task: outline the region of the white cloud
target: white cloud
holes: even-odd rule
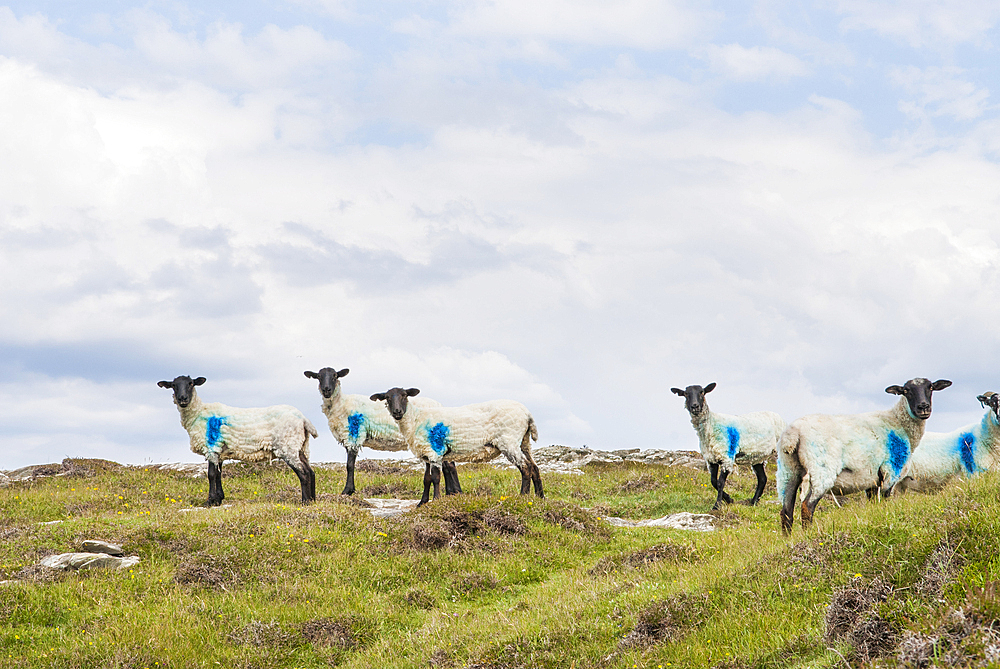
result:
[[[873,30],[880,34],[900,38],[915,47],[936,49],[966,42],[979,43],[987,40],[987,33],[995,27],[1000,19],[1000,6],[995,2],[982,2],[978,0],[897,0],[874,2],[863,0],[832,0],[831,4],[842,14],[846,15],[841,24],[846,30]]]
[[[654,50],[687,45],[703,34],[720,16],[709,9],[707,3],[696,1],[672,0],[659,2],[652,0],[620,0],[612,3],[595,1],[545,0],[527,3],[510,0],[473,0],[455,4],[451,29],[460,34],[485,35],[524,39],[531,38],[601,46],[625,46]]]
[[[981,117],[988,108],[989,90],[964,78],[964,69],[956,67],[930,67],[922,69],[914,66],[893,68],[888,75],[893,83],[916,98],[903,104],[903,110],[910,114],[919,116],[926,112],[933,116],[949,116],[962,121],[968,121]]]
[[[744,47],[738,44],[728,44],[726,45],[709,45],[706,50],[711,69],[737,81],[758,81],[772,79],[784,79],[809,75],[809,69],[804,62],[795,56],[772,47]]]

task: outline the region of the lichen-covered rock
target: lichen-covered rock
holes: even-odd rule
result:
[[[139,556],[119,557],[103,553],[80,553],[65,553],[46,557],[39,563],[43,566],[55,569],[65,570],[72,569],[76,570],[102,568],[124,569],[135,566],[140,560]]]
[[[82,542],[82,551],[89,553],[101,553],[116,556],[120,556],[124,555],[123,549],[118,545],[98,540],[86,540]]]
[[[606,522],[619,527],[659,527],[673,529],[705,532],[714,530],[715,517],[709,514],[694,514],[687,512],[679,512],[661,518],[635,521],[614,517],[605,517]]]

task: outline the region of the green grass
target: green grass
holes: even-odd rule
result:
[[[297,479],[279,467],[226,465],[227,509],[191,509],[207,497],[207,482],[168,473],[79,461],[91,471],[0,488],[0,578],[19,582],[0,586],[0,667],[443,667],[488,669],[634,667],[772,667],[901,666],[894,647],[909,633],[939,639],[932,652],[980,663],[990,652],[989,626],[1000,616],[996,582],[1000,558],[1000,476],[985,475],[932,495],[910,495],[871,505],[857,499],[839,509],[824,501],[812,530],[781,537],[772,483],[759,507],[733,505],[718,513],[722,529],[713,533],[611,528],[597,517],[654,518],[678,511],[706,512],[715,500],[705,472],[656,466],[593,466],[581,475],[543,475],[548,499],[518,496],[519,475],[482,465],[459,468],[465,495],[441,499],[399,519],[379,520],[333,493],[342,487],[342,472],[317,471],[319,502],[299,506]],[[865,657],[863,632],[827,640],[826,609],[844,587],[865,594],[881,582],[889,593],[861,613],[890,634],[892,651],[872,661]],[[133,570],[50,574],[34,565],[47,554],[72,551],[89,538],[118,542],[142,560]],[[359,489],[375,485],[412,498],[419,494],[419,473],[358,471]],[[752,493],[753,474],[730,477],[733,498],[746,499]],[[944,553],[951,559],[937,572],[927,566]]]

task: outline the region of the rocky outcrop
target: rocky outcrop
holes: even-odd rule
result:
[[[138,556],[121,557],[102,553],[79,552],[54,555],[44,558],[39,564],[52,569],[67,570],[71,569],[76,570],[103,568],[123,569],[132,567],[139,563],[140,559]]]
[[[707,532],[715,529],[714,523],[715,517],[709,514],[694,514],[687,512],[680,512],[656,519],[634,521],[615,517],[605,517],[604,519],[611,524],[618,527],[657,527],[682,530]]]

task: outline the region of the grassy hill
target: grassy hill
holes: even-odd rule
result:
[[[841,509],[824,501],[813,529],[782,538],[774,501],[752,508],[734,504],[718,514],[719,531],[711,533],[609,527],[599,516],[654,518],[678,511],[705,512],[715,499],[704,471],[646,465],[589,466],[581,475],[544,475],[548,499],[517,496],[518,475],[486,466],[460,468],[465,495],[444,499],[397,519],[376,519],[356,501],[325,493],[315,505],[300,507],[295,476],[278,467],[227,465],[226,491],[230,509],[194,509],[208,494],[204,479],[80,459],[68,462],[68,474],[0,488],[0,579],[17,581],[0,586],[0,667],[254,668],[285,667],[430,667],[479,669],[629,667],[700,667],[987,666],[1000,658],[1000,490],[1000,477],[988,474],[932,495],[911,495],[874,505],[853,499]],[[36,566],[45,555],[76,550],[84,539],[112,540],[143,559],[133,570],[62,573]],[[373,463],[357,475],[363,496],[417,497],[420,475]],[[318,491],[340,490],[341,472],[317,470]],[[753,476],[731,477],[737,500],[750,497]],[[764,500],[775,500],[772,483]]]

